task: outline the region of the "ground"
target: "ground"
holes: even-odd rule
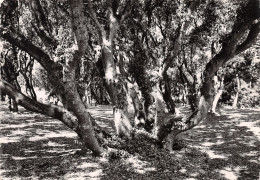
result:
[[[159,149],[142,139],[138,140],[124,141],[114,145],[118,149],[109,148],[110,155],[102,157],[93,157],[90,152],[84,155],[77,153],[80,149],[80,143],[75,133],[58,121],[39,114],[29,112],[21,108],[18,114],[9,112],[5,102],[0,102],[0,152],[1,156],[0,163],[0,179],[78,179],[152,179],[184,179],[188,180],[197,179],[246,179],[255,180],[259,179],[260,167],[260,109],[239,109],[233,110],[229,108],[223,108],[218,116],[210,116],[208,121],[203,123],[199,126],[181,135],[180,136],[174,152],[170,153],[164,150]],[[91,107],[90,111],[102,126],[107,128],[113,134],[112,109],[108,106],[97,106]],[[183,114],[187,113],[187,108],[181,107],[180,109]]]

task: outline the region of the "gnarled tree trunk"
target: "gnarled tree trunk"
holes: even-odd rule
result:
[[[172,151],[172,142],[178,134],[182,132],[190,129],[199,124],[199,123],[207,118],[208,111],[212,108],[213,98],[215,90],[214,90],[212,78],[221,66],[236,55],[246,50],[251,44],[255,42],[257,38],[260,31],[260,22],[255,22],[255,19],[259,18],[259,14],[250,12],[255,12],[255,6],[258,4],[253,0],[249,0],[247,4],[243,7],[243,11],[238,11],[237,19],[234,24],[233,30],[223,40],[222,48],[219,53],[214,56],[206,65],[205,69],[202,76],[202,84],[200,90],[201,97],[200,95],[198,107],[188,118],[172,118],[165,121],[161,124],[155,133],[159,141],[166,140],[168,149]],[[249,29],[249,32],[245,38],[243,37]],[[241,44],[240,40],[244,40]],[[250,14],[250,16],[247,15]]]

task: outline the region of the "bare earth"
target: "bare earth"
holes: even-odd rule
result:
[[[219,116],[215,117],[210,117],[208,122],[203,123],[199,126],[179,136],[185,143],[188,146],[166,156],[166,160],[170,157],[179,160],[178,168],[174,165],[158,165],[154,159],[146,161],[135,155],[124,160],[111,162],[105,157],[98,158],[90,155],[76,155],[80,147],[76,134],[66,127],[59,121],[39,114],[29,112],[21,108],[18,114],[10,113],[5,102],[0,102],[0,179],[105,179],[114,179],[118,178],[123,179],[168,179],[185,179],[189,180],[196,179],[228,179],[232,180],[241,179],[259,179],[260,167],[260,109],[244,109],[234,110],[227,108],[222,109]],[[91,114],[96,118],[101,126],[106,127],[109,131],[113,133],[112,110],[110,106],[97,106],[90,109]],[[192,148],[202,152],[202,155],[194,154],[190,156]],[[182,113],[187,113],[187,108],[183,107],[180,109]]]

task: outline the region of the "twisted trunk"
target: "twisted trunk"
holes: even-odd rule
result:
[[[116,129],[117,134],[120,136],[124,136],[128,138],[130,137],[130,134],[132,130],[132,127],[128,118],[124,108],[127,106],[126,94],[124,91],[124,82],[117,78],[116,71],[116,69],[113,57],[112,49],[111,45],[110,47],[103,44],[102,49],[102,59],[104,71],[104,83],[107,91],[110,97],[111,102],[113,106],[114,122]]]
[[[255,6],[257,6],[257,2],[253,0],[249,0],[247,4],[238,13],[237,18],[234,24],[232,32],[226,36],[223,40],[222,48],[219,53],[212,58],[206,65],[205,69],[202,76],[202,85],[200,89],[200,93],[201,95],[199,99],[198,108],[187,118],[179,118],[175,117],[164,121],[157,131],[155,131],[155,136],[156,134],[158,140],[161,141],[166,140],[167,149],[172,150],[172,143],[175,138],[178,134],[182,132],[190,129],[199,124],[199,123],[207,118],[208,111],[212,108],[213,99],[215,91],[212,78],[221,66],[236,55],[242,52],[248,48],[254,42],[255,42],[260,31],[260,22],[255,22],[255,19],[259,18],[259,14],[255,12]],[[249,29],[246,39],[244,36]],[[241,44],[240,40],[244,40]]]
[[[52,117],[61,121],[67,126],[71,129],[77,132],[78,130],[78,121],[76,117],[74,115],[64,108],[58,106],[46,104],[41,103],[30,98],[25,95],[10,84],[4,80],[0,80],[0,91],[1,93],[5,93],[7,94],[17,101],[18,104],[22,106],[27,110],[39,113]]]

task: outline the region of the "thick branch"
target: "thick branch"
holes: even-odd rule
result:
[[[122,12],[119,14],[120,20],[121,21],[125,20],[125,19],[127,16],[131,11],[131,10],[134,0],[129,0],[126,4]]]
[[[259,18],[255,10],[257,6],[254,5],[255,1],[253,0],[249,0],[248,4],[238,12],[237,19],[234,24],[232,32],[223,39],[223,43],[221,51],[212,59],[207,63],[204,75],[205,75],[205,81],[210,81],[212,77],[213,77],[215,73],[223,64],[236,55],[240,52],[244,51],[254,40],[259,32],[259,24],[254,24],[254,21],[258,18]],[[250,28],[251,26],[251,29],[246,40],[240,46],[239,44],[241,40],[246,33]]]
[[[39,0],[29,0],[28,3],[32,14],[36,23],[36,27],[33,23],[33,28],[34,28],[37,34],[41,39],[45,45],[47,47],[51,46],[55,47],[57,46],[57,42],[53,36],[52,35],[52,29],[49,21],[48,20],[47,16],[45,16],[44,12]]]
[[[109,14],[109,18],[108,16],[109,22],[109,41],[112,45],[115,36],[117,32],[119,25],[119,24],[118,20],[113,12],[111,7],[108,8]]]
[[[245,41],[237,47],[237,49],[235,53],[238,54],[244,51],[253,45],[257,40],[257,38],[260,32],[260,20],[258,23],[254,24],[253,23],[250,29],[249,33]]]
[[[166,58],[163,63],[160,74],[161,74],[162,78],[164,74],[168,72],[167,71],[172,64],[173,62],[174,57],[176,56],[179,51],[181,47],[181,43],[183,35],[184,35],[182,31],[181,25],[177,28],[176,33],[177,33],[176,36],[175,41],[173,43],[173,48],[169,55]]]
[[[52,117],[61,121],[70,128],[75,131],[77,131],[78,127],[78,122],[76,117],[64,108],[53,105],[49,105],[38,102],[28,97],[16,89],[11,85],[5,81],[4,80],[0,80],[0,91],[5,93],[7,94],[17,101],[17,103],[27,109],[27,110],[43,114]]]
[[[87,48],[88,40],[88,33],[85,18],[84,12],[84,8],[83,1],[81,0],[70,0],[71,13],[72,19],[72,28],[75,34],[77,42],[78,50],[79,53],[83,55],[80,56],[83,56]]]
[[[101,43],[102,41],[102,37],[106,36],[105,35],[104,33],[104,29],[103,27],[99,22],[97,18],[96,13],[94,12],[91,0],[87,0],[88,4],[88,11],[90,15],[90,16],[93,20],[97,28],[99,34],[100,40]]]
[[[31,42],[23,35],[18,32],[17,32],[12,28],[6,29],[2,27],[0,27],[0,37],[4,38],[5,40],[19,48],[25,51],[42,65],[45,70],[49,72],[50,71],[51,72],[55,69],[60,69],[58,68],[57,68],[57,64],[53,61],[50,58],[45,52]]]

